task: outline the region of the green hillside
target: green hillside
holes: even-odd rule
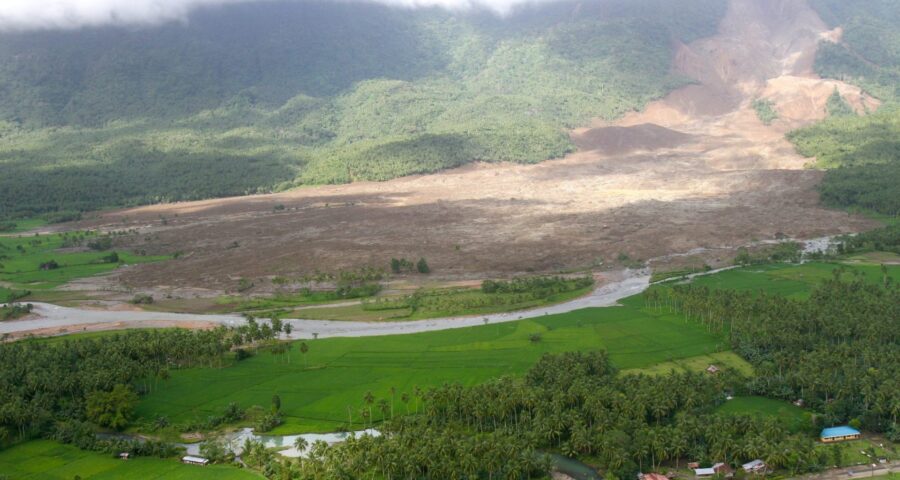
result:
[[[815,67],[818,74],[824,77],[841,79],[858,85],[885,103],[877,112],[864,116],[841,114],[840,102],[829,102],[829,119],[792,133],[790,137],[802,154],[816,157],[820,167],[830,168],[820,188],[824,201],[834,206],[862,208],[893,216],[900,214],[900,28],[900,9],[893,0],[812,0],[811,4],[832,27],[843,26],[844,34],[841,44],[823,43],[818,54]]]
[[[449,13],[439,9],[397,10],[372,4],[309,2],[275,2],[201,10],[187,23],[135,30],[112,28],[0,35],[0,213],[0,217],[31,215],[41,212],[225,196],[276,190],[298,185],[386,179],[447,168],[473,161],[536,162],[563,155],[573,148],[566,131],[596,116],[612,118],[641,107],[687,81],[670,73],[672,44],[711,34],[725,10],[726,0],[689,0],[676,5],[664,0],[594,0],[524,8],[505,18],[486,13]]]

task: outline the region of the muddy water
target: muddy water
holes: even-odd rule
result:
[[[265,447],[279,449],[278,453],[283,456],[292,458],[305,457],[314,444],[318,442],[324,442],[329,445],[343,442],[352,436],[370,435],[376,437],[382,435],[378,430],[370,429],[354,432],[346,432],[319,434],[286,435],[282,436],[272,435],[256,435],[251,428],[247,428],[226,434],[220,438],[235,455],[240,456],[243,452],[243,445],[246,440],[261,441]],[[177,445],[186,449],[188,455],[200,455],[200,443]],[[307,443],[306,449],[300,450],[295,448],[294,444],[298,438],[304,438]]]
[[[318,442],[324,442],[330,446],[345,441],[352,436],[370,435],[376,437],[382,434],[376,429],[369,429],[361,431],[319,434],[286,435],[282,436],[274,435],[256,435],[250,427],[233,432],[229,433],[220,438],[236,456],[242,455],[244,442],[250,440],[262,442],[265,447],[279,449],[278,454],[288,458],[306,457],[313,445]],[[574,480],[603,480],[595,469],[575,459],[556,454],[550,454],[554,470]],[[175,445],[185,448],[188,455],[200,455],[200,443]],[[297,438],[305,438],[307,445],[303,450],[299,450],[294,447]]]
[[[492,323],[503,323],[564,313],[582,309],[613,306],[621,299],[641,293],[650,286],[650,269],[609,272],[611,281],[599,287],[586,296],[562,303],[530,310],[468,317],[450,317],[416,321],[398,322],[356,322],[292,319],[286,319],[293,327],[292,339],[326,338],[331,337],[356,337],[406,334],[469,327]],[[47,329],[77,331],[77,326],[110,323],[121,324],[124,329],[129,323],[159,321],[191,323],[204,322],[232,326],[243,324],[245,320],[238,315],[206,315],[135,311],[117,311],[85,310],[35,302],[35,314],[21,320],[0,323],[0,335],[7,333],[12,334]],[[822,237],[801,242],[804,254],[828,250],[834,242],[835,237]],[[688,279],[698,276],[714,274],[734,267],[720,269],[688,275]],[[778,243],[772,240],[757,244]]]
[[[290,319],[284,320],[292,324],[293,332],[290,338],[297,339],[340,337],[355,337],[405,334],[476,326],[488,323],[502,323],[563,313],[586,308],[613,306],[621,299],[641,293],[650,285],[650,270],[626,270],[612,273],[612,281],[599,287],[588,295],[563,303],[531,310],[472,317],[452,317],[406,322],[355,322]],[[121,328],[127,328],[129,323],[158,321],[191,323],[204,322],[229,326],[239,326],[246,320],[238,315],[208,315],[137,311],[110,311],[77,309],[42,303],[34,303],[35,314],[21,320],[0,323],[0,335],[34,331],[44,329],[66,329],[74,333],[80,325],[121,324]]]

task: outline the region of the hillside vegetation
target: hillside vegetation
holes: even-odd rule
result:
[[[841,103],[839,96],[829,100],[829,119],[793,133],[789,136],[803,155],[816,157],[819,165],[830,169],[820,188],[824,202],[834,206],[862,208],[893,216],[900,214],[900,111],[900,29],[900,10],[892,0],[857,1],[813,0],[812,4],[827,23],[844,28],[844,36],[841,44],[823,43],[818,54],[815,67],[819,75],[855,83],[885,103],[877,112],[863,116],[852,115]]]
[[[85,209],[273,191],[298,185],[386,179],[454,167],[472,161],[536,162],[560,156],[573,149],[566,131],[594,117],[613,118],[642,106],[687,81],[671,73],[672,44],[712,34],[726,6],[725,0],[689,0],[675,5],[664,0],[598,0],[526,8],[504,19],[485,13],[452,14],[439,10],[396,10],[376,5],[309,2],[237,5],[201,11],[187,23],[132,31],[113,28],[0,35],[0,190],[0,217],[20,216],[61,209]]]

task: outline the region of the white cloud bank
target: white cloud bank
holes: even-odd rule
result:
[[[258,0],[0,0],[0,30],[15,31],[49,29],[69,29],[109,25],[125,25],[138,26],[185,20],[190,12],[200,7],[249,2]],[[455,10],[462,10],[472,8],[487,8],[501,14],[507,13],[516,5],[522,3],[531,3],[536,0],[371,0],[388,5],[411,8],[435,6]]]

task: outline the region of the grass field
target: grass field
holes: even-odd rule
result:
[[[0,287],[0,303],[4,303],[10,301],[12,297],[13,290],[9,288],[4,287]]]
[[[786,264],[775,264],[745,267],[721,272],[714,275],[697,277],[691,282],[695,285],[700,285],[716,288],[750,291],[763,291],[797,299],[806,298],[813,287],[832,276],[834,270],[843,266],[850,272],[860,272],[868,281],[879,282],[882,278],[880,265],[850,265],[838,263],[811,262],[802,265]],[[900,266],[889,266],[889,275],[896,281],[900,281]]]
[[[172,423],[182,423],[219,413],[231,401],[246,407],[254,405],[268,406],[274,393],[281,397],[285,423],[276,432],[285,433],[332,430],[348,423],[348,406],[354,417],[354,428],[361,427],[359,414],[366,391],[372,391],[378,399],[391,399],[391,387],[395,388],[395,412],[404,412],[406,407],[400,403],[401,392],[413,393],[415,387],[435,386],[447,382],[473,384],[501,376],[522,374],[545,353],[572,351],[608,350],[615,365],[624,369],[645,367],[664,362],[714,353],[724,347],[723,341],[679,316],[644,310],[642,297],[625,299],[623,307],[584,310],[532,320],[410,335],[364,338],[336,338],[308,342],[310,349],[304,360],[296,344],[288,364],[286,358],[277,358],[265,352],[224,369],[195,369],[173,372],[172,377],[140,402],[138,413],[146,421],[165,414]],[[531,341],[532,334],[540,334],[540,341]],[[377,408],[372,418],[381,419]]]
[[[652,375],[659,375],[666,374],[672,371],[681,372],[701,372],[708,368],[710,365],[714,365],[724,370],[731,370],[736,371],[746,376],[753,376],[753,367],[745,360],[733,352],[729,351],[724,351],[664,362],[655,364],[649,367],[628,369],[623,372],[628,373],[640,373]]]
[[[86,277],[111,271],[123,264],[145,263],[163,260],[170,257],[150,256],[140,256],[125,252],[118,252],[120,263],[102,263],[102,258],[112,252],[80,251],[60,251],[64,243],[62,235],[53,235],[13,237],[0,237],[0,281],[19,289],[38,290],[50,289],[75,279]],[[52,270],[40,270],[40,264],[54,260],[60,267]]]
[[[883,264],[890,265],[900,265],[900,255],[892,252],[869,252],[850,255],[845,258],[844,263],[853,265],[857,264],[868,265],[879,265]]]
[[[847,467],[854,466],[861,466],[865,468],[876,462],[878,458],[885,458],[889,460],[896,460],[900,457],[895,453],[882,447],[881,444],[889,445],[881,439],[870,439],[864,438],[859,440],[850,441],[831,444],[822,444],[820,443],[816,446],[817,450],[828,452],[831,466]],[[833,451],[836,447],[842,451],[840,465],[834,464]],[[868,455],[874,453],[874,459]]]
[[[723,414],[747,414],[778,418],[779,422],[795,432],[811,428],[812,422],[810,413],[788,402],[755,396],[737,397],[721,405],[716,412]]]
[[[16,225],[12,228],[7,230],[0,230],[0,235],[9,235],[28,231],[48,224],[45,220],[38,218],[30,218],[28,219],[20,219],[9,221]]]
[[[75,447],[50,441],[33,441],[0,451],[0,478],[15,480],[71,480],[77,476],[85,480],[106,480],[131,479],[152,480],[156,479],[177,480],[247,480],[265,478],[253,472],[233,467],[215,465],[203,467],[184,465],[173,459],[139,458],[123,461],[101,453],[81,451]]]
[[[374,308],[361,304],[338,307],[307,308],[294,312],[285,312],[289,316],[296,316],[313,320],[362,321],[407,321],[456,316],[470,316],[531,309],[568,301],[590,293],[595,287],[591,287],[555,294],[545,298],[520,300],[515,294],[486,294],[477,289],[438,289],[422,292],[424,298],[419,309],[414,312],[408,307],[400,306],[396,308]],[[475,308],[470,305],[480,305]]]

